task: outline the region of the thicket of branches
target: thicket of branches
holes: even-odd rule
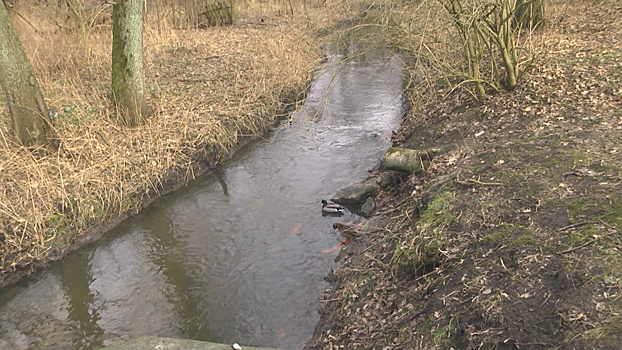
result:
[[[545,23],[545,0],[421,0],[414,6],[402,11],[390,11],[391,22],[395,24],[392,28],[398,33],[397,47],[410,53],[417,58],[420,69],[413,75],[433,85],[440,78],[450,87],[450,91],[460,88],[466,88],[478,101],[486,98],[487,91],[513,90],[519,85],[522,77],[534,62],[537,52],[537,44],[532,41],[532,33]],[[439,76],[430,76],[430,68]]]

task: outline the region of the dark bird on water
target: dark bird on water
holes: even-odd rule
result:
[[[322,211],[325,213],[342,214],[346,211],[345,207],[335,203],[329,202],[323,199],[322,202]]]

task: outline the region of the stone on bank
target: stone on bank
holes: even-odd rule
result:
[[[104,348],[107,350],[166,350],[229,350],[234,349],[232,344],[225,344],[199,341],[184,339],[179,339],[165,338],[149,336],[150,337],[142,337],[126,341],[120,342]],[[248,346],[241,346],[242,350],[278,350],[271,348],[263,348]]]

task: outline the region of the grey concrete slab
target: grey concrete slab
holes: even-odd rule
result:
[[[179,339],[165,338],[149,336],[150,337],[142,337],[126,341],[120,342],[104,348],[107,350],[232,350],[232,344],[223,344],[199,341],[183,339]],[[278,350],[271,348],[261,348],[242,345],[242,350]]]

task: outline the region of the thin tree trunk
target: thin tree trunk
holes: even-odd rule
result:
[[[160,6],[160,1],[162,0],[155,0],[156,13],[157,21],[157,30],[159,35],[163,34],[162,33],[161,13]]]
[[[144,93],[143,70],[143,0],[117,0],[113,8],[113,37],[112,60],[112,99],[117,120],[126,126],[135,126],[141,124],[147,115],[147,107]]]
[[[4,4],[0,0],[0,83],[5,93],[11,118],[12,129],[17,140],[25,147],[46,146],[56,150],[58,141],[52,139],[51,121],[45,101],[41,92],[34,72],[12,25]]]

